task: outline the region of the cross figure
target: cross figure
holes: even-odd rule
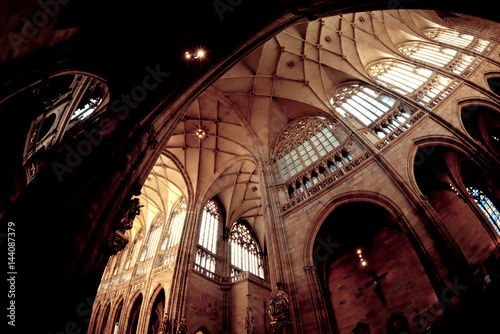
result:
[[[365,284],[365,288],[373,284],[375,284],[375,288],[374,289],[376,294],[379,298],[383,305],[385,309],[387,305],[380,283],[381,279],[388,275],[385,273],[379,276],[378,277],[374,271],[372,274],[373,279]]]

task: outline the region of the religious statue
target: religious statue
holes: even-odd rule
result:
[[[252,312],[251,307],[247,307],[247,314],[245,318],[245,328],[247,332],[247,334],[254,334],[254,319],[252,315]]]
[[[138,215],[140,215],[140,209],[144,205],[140,205],[140,201],[139,198],[132,198],[130,201],[128,210],[121,220],[120,223],[120,227],[119,229],[123,232],[132,228],[134,219]]]
[[[183,316],[179,323],[178,334],[186,334],[187,332],[187,327],[185,323],[186,319]]]
[[[270,324],[273,329],[273,333],[282,333],[282,327],[288,326],[288,328],[290,324],[289,319],[289,301],[288,296],[282,289],[282,284],[278,281],[274,290],[271,294],[271,299],[269,302],[269,310],[268,310],[271,320]]]
[[[159,328],[158,334],[167,334],[169,330],[169,317],[167,313],[165,313],[162,318]]]

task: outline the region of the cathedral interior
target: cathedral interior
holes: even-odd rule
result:
[[[166,3],[132,3],[71,0],[26,0],[19,3],[1,1],[2,29],[0,55],[0,119],[2,151],[0,189],[1,242],[7,254],[7,321],[12,333],[166,334],[287,333],[361,334],[500,333],[500,16],[489,2],[419,1],[302,1],[224,0]]]

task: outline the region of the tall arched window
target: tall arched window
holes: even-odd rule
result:
[[[231,272],[231,277],[243,271],[248,271],[264,279],[264,272],[260,248],[248,228],[242,223],[235,223],[232,228],[230,234],[231,260],[232,269]]]
[[[143,248],[140,259],[140,261],[146,261],[153,257],[155,253],[158,243],[161,232],[163,221],[163,216],[160,212],[153,220],[150,225],[149,232],[145,240]]]
[[[167,250],[179,244],[181,235],[185,220],[186,214],[186,210],[187,206],[185,198],[180,198],[174,208],[171,214],[170,221],[161,245],[161,250]]]
[[[138,233],[135,237],[132,245],[127,256],[127,257],[124,270],[127,270],[131,268],[132,265],[133,267],[134,262],[133,262],[137,257],[140,247],[140,241],[142,238],[142,233]]]
[[[40,110],[33,110],[36,118],[31,122],[24,147],[23,160],[27,174],[27,181],[30,182],[36,174],[39,166],[43,161],[47,151],[56,148],[66,134],[70,132],[76,133],[81,129],[78,125],[105,110],[109,97],[108,86],[101,80],[88,75],[71,73],[54,76],[28,89],[22,93],[28,99],[35,99],[40,101]]]
[[[281,183],[286,181],[340,146],[339,142],[332,132],[333,126],[332,120],[321,117],[310,117],[301,119],[290,124],[286,130],[282,132],[275,149],[275,156],[274,167],[278,183]]]
[[[396,60],[384,60],[370,66],[368,69],[369,74],[379,83],[388,88],[400,94],[411,98],[423,105],[428,105],[434,99],[439,96],[442,92],[447,91],[447,88],[452,82],[451,78],[435,72],[415,65]]]
[[[486,216],[493,226],[498,235],[500,235],[500,214],[498,210],[494,205],[490,199],[480,190],[472,187],[468,187],[467,190],[483,213]]]
[[[220,218],[220,211],[217,203],[213,200],[209,200],[205,206],[202,213],[199,238],[198,243],[198,250],[195,261],[197,265],[213,273],[215,272],[215,257],[217,250],[218,230]]]
[[[410,42],[402,44],[398,47],[401,52],[410,58],[425,62],[434,66],[445,69],[458,75],[461,75],[476,57],[471,56],[449,48],[445,48],[422,42]]]
[[[490,45],[489,41],[475,37],[471,35],[461,33],[457,31],[445,29],[446,30],[438,29],[440,30],[433,29],[423,32],[429,39],[445,44],[469,50],[479,54],[483,53],[486,48]]]
[[[379,91],[378,92],[371,88],[357,83],[338,88],[329,101],[337,112],[344,116],[348,114],[356,118],[363,125],[368,126],[384,115],[394,107],[397,101],[397,99]]]

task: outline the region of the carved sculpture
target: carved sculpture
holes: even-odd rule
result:
[[[247,307],[247,313],[245,319],[245,327],[247,334],[254,334],[254,327],[255,329],[254,323],[254,319],[252,313],[251,307]]]
[[[271,299],[269,302],[269,310],[268,310],[271,320],[270,324],[273,329],[273,333],[283,333],[283,327],[290,327],[289,316],[289,301],[288,296],[282,289],[282,284],[278,281],[274,290],[271,294]]]
[[[179,323],[178,334],[186,334],[187,332],[187,327],[185,323],[186,319],[183,316]]]
[[[144,206],[140,204],[140,199],[138,198],[132,198],[130,201],[128,210],[121,220],[120,222],[119,229],[124,234],[125,230],[129,230],[132,228],[134,219],[138,215],[140,215],[140,208]]]

